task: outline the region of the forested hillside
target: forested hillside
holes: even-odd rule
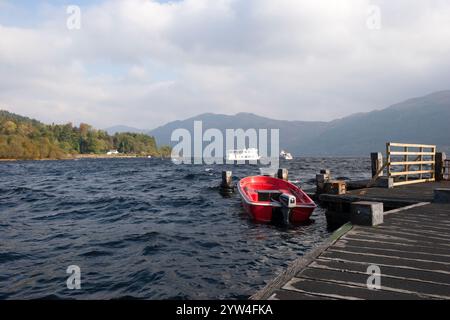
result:
[[[6,111],[0,110],[0,159],[60,159],[77,154],[103,154],[112,149],[116,149],[121,153],[130,154],[160,156],[168,156],[171,148],[167,147],[158,148],[154,137],[143,134],[133,133],[118,133],[114,135],[109,135],[106,131],[98,130],[87,124],[82,123],[79,127],[75,126],[70,123],[62,125],[46,125],[36,120],[20,116]]]

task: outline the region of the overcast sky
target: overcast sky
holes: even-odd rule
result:
[[[330,120],[354,113],[383,108],[408,98],[450,88],[450,0],[388,0],[384,1],[354,0],[200,0],[166,1],[145,0],[69,1],[0,0],[0,108],[39,119],[45,122],[87,122],[101,128],[121,124],[149,129],[173,120],[182,119],[206,112],[232,114],[240,112],[251,112],[278,119],[303,120]],[[67,26],[67,7],[70,3],[81,7],[81,29],[70,30]],[[380,8],[380,20],[376,8]]]

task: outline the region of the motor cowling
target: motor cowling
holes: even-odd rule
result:
[[[284,224],[289,225],[290,221],[291,210],[296,207],[296,197],[290,194],[286,194],[284,193],[279,196],[279,201],[281,205],[281,209],[283,216],[283,220]]]
[[[282,193],[279,197],[279,201],[283,207],[289,208],[293,208],[296,207],[296,198],[294,195]]]

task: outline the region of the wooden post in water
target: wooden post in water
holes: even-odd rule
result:
[[[232,171],[223,171],[222,174],[222,181],[220,187],[220,192],[223,193],[232,193],[234,192],[234,188],[232,180]]]
[[[327,194],[340,195],[346,194],[346,182],[344,181],[334,180],[330,180],[326,182],[325,182],[323,190],[323,192]]]
[[[285,181],[288,181],[288,170],[284,168],[279,168],[277,174],[278,179],[281,179]]]
[[[372,174],[372,178],[377,178],[383,176],[383,171],[379,172],[383,165],[383,156],[381,152],[376,152],[378,153],[371,153],[371,162]]]
[[[321,194],[324,193],[325,185],[325,184],[331,180],[331,174],[330,170],[326,169],[320,171],[320,174],[317,174],[316,177],[316,192],[317,194]]]
[[[435,157],[435,177],[436,181],[440,181],[444,180],[445,170],[445,166],[446,154],[443,152],[436,152]]]

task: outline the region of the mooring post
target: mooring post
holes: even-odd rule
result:
[[[371,153],[371,162],[372,174],[372,178],[377,178],[382,176],[383,174],[383,172],[379,172],[383,165],[383,156],[381,152],[377,152],[375,153]]]
[[[317,194],[321,194],[324,193],[325,185],[325,184],[331,180],[331,174],[330,170],[326,169],[324,169],[320,171],[320,174],[317,174],[316,177],[316,192]]]
[[[382,202],[376,202],[362,201],[360,202],[353,202],[351,205],[351,212],[350,216],[352,224],[356,225],[369,226],[375,226],[379,225],[383,223],[384,215],[384,206]]]
[[[223,171],[222,174],[222,181],[220,185],[220,191],[223,193],[232,193],[234,190],[234,188],[232,180],[232,171]]]
[[[446,154],[443,152],[436,152],[435,157],[435,179],[436,181],[440,181],[444,180],[445,170],[445,166]]]
[[[376,181],[375,186],[381,188],[387,188],[389,189],[394,188],[394,178],[390,177],[386,177],[383,176],[379,177],[378,178]]]
[[[346,182],[341,180],[330,180],[324,183],[323,192],[327,194],[338,195],[342,195],[346,194],[347,190],[346,186]]]
[[[279,168],[277,174],[278,179],[281,179],[285,181],[288,181],[288,170],[284,168]]]

